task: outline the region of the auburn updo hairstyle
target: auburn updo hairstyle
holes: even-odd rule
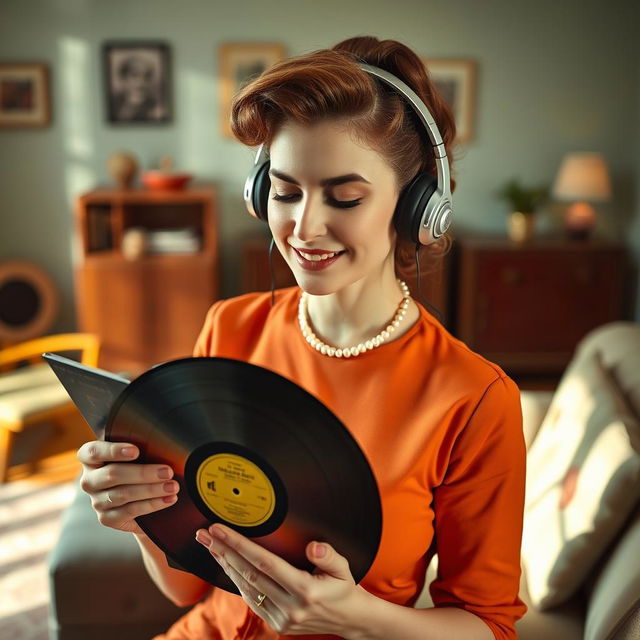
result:
[[[402,80],[417,93],[432,114],[444,142],[451,172],[453,168],[452,147],[456,132],[455,122],[450,109],[435,87],[423,62],[410,48],[395,40],[382,40],[369,36],[346,39],[332,47],[279,61],[241,89],[232,99],[230,128],[238,140],[248,146],[264,145],[268,149],[280,126],[288,120],[301,124],[313,124],[324,119],[348,119],[353,138],[384,156],[396,174],[401,191],[419,171],[437,175],[433,151],[425,128],[408,102],[393,89],[359,68],[357,62],[363,62],[386,70]],[[416,246],[398,238],[394,257],[397,277],[404,278],[415,275]],[[436,242],[420,249],[425,258],[420,266],[424,274],[451,246],[450,236],[446,233]],[[455,180],[451,177],[451,192],[455,189]]]

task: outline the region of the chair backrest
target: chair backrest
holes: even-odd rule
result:
[[[100,340],[98,336],[90,333],[66,333],[46,336],[21,343],[0,350],[0,371],[17,363],[27,361],[40,361],[40,357],[43,352],[81,351],[81,363],[89,366],[98,366],[98,359],[100,347]]]

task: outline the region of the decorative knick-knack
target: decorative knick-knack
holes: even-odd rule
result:
[[[138,169],[138,163],[136,157],[128,151],[120,151],[112,154],[108,159],[107,168],[109,174],[119,188],[124,189],[131,189]]]

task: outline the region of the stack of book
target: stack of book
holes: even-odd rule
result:
[[[147,231],[147,251],[153,254],[176,253],[195,253],[199,251],[200,247],[200,240],[194,228],[175,228],[173,229],[165,229],[151,230]]]

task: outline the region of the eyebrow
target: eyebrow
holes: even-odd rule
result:
[[[328,186],[338,185],[350,182],[365,182],[363,183],[371,184],[368,180],[356,173],[345,174],[345,175],[328,178],[321,180],[319,184],[323,187]],[[292,177],[287,174],[275,169],[270,169],[269,174],[270,176],[274,176],[284,181],[300,186],[300,183]]]

